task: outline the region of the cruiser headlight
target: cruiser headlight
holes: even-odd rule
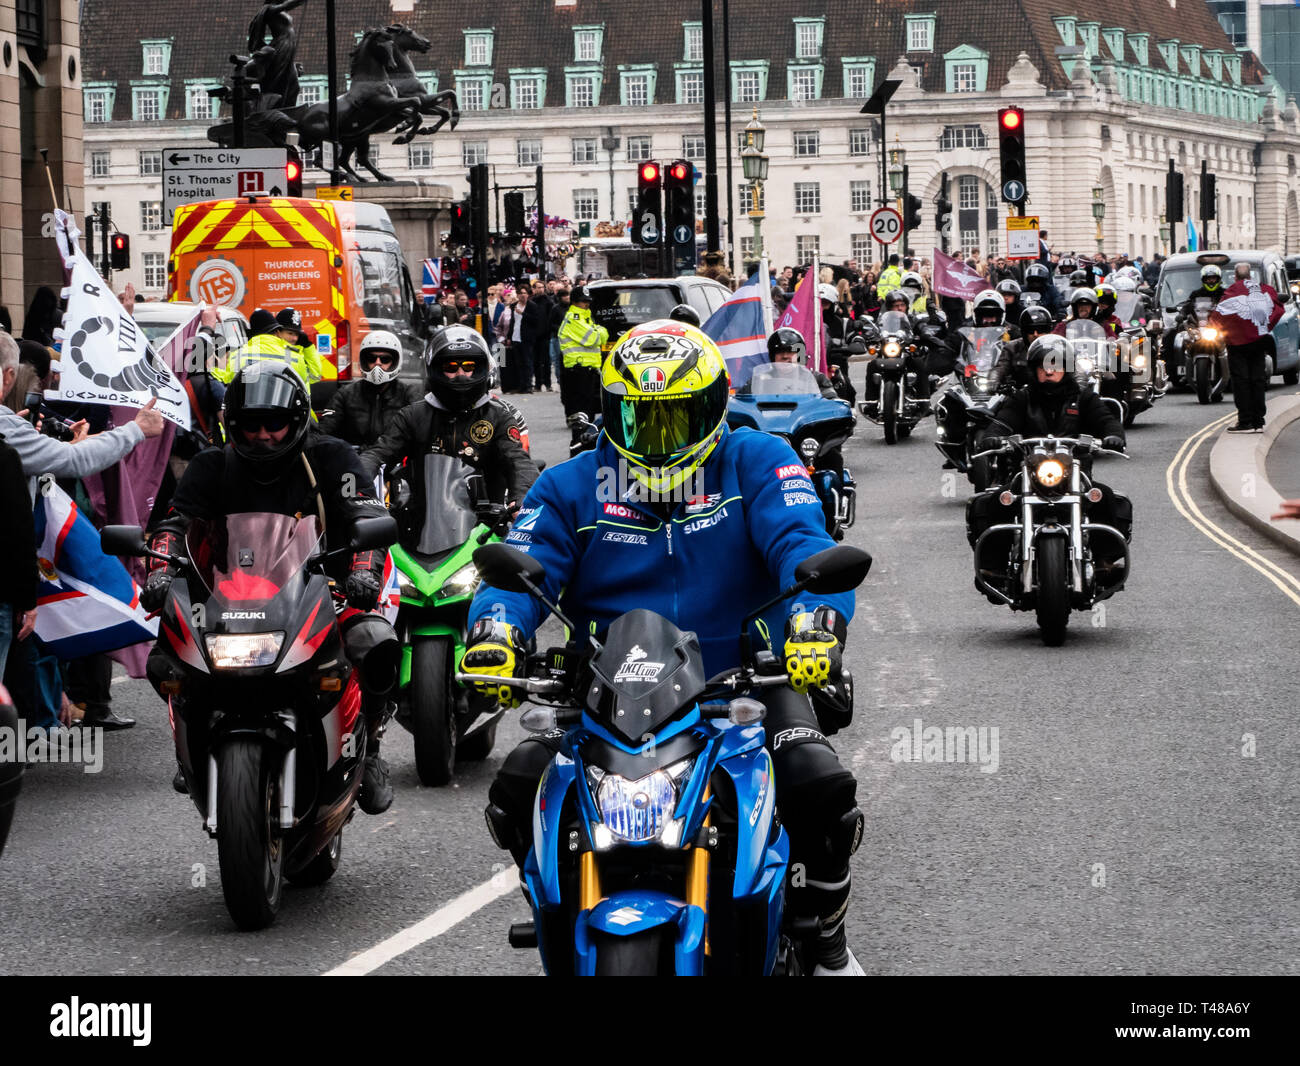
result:
[[[1092,358],[1087,356],[1082,356],[1077,359],[1077,369],[1084,374],[1091,374],[1095,368],[1095,364]]]
[[[819,442],[813,438],[804,438],[800,444],[800,452],[805,460],[812,460],[816,455],[820,446]]]
[[[445,598],[469,594],[474,590],[479,582],[479,574],[474,564],[470,563],[456,571],[443,585],[438,591],[437,598]]]
[[[985,375],[980,374],[976,376],[975,381],[976,387],[985,392],[989,386],[989,378]]]
[[[1065,465],[1059,460],[1054,458],[1050,458],[1040,461],[1035,470],[1035,479],[1046,488],[1053,488],[1060,484],[1064,478],[1066,471]]]
[[[1138,352],[1133,355],[1131,362],[1134,369],[1139,371],[1144,370],[1147,366],[1147,356],[1142,352]]]
[[[884,345],[884,356],[890,358],[898,357],[901,352],[900,344],[896,341],[890,341]]]
[[[228,669],[271,666],[277,659],[284,637],[284,632],[268,633],[205,635],[205,643],[208,655],[215,669]]]
[[[1207,326],[1201,329],[1199,335],[1199,339],[1211,341],[1216,341],[1219,337],[1219,332],[1217,328]]]
[[[681,828],[672,820],[681,785],[688,779],[694,760],[688,759],[634,780],[593,767],[587,767],[587,780],[592,789],[603,826],[615,841],[640,842],[660,839],[667,845],[678,846]],[[676,825],[676,834],[666,832]]]

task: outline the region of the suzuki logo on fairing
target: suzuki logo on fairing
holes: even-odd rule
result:
[[[664,666],[663,662],[646,661],[646,654],[638,645],[634,645],[630,650],[625,661],[619,668],[613,680],[615,684],[631,681],[651,682],[657,680]]]
[[[236,620],[265,620],[267,616],[266,612],[252,611],[229,611],[221,613],[221,620],[225,621]]]

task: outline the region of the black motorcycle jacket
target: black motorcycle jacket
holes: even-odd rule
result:
[[[1194,324],[1196,320],[1194,306],[1197,298],[1210,298],[1215,306],[1222,297],[1224,290],[1222,285],[1214,290],[1208,290],[1203,287],[1199,287],[1190,294],[1188,298],[1181,306],[1178,313],[1178,321],[1180,328],[1189,324]]]
[[[373,478],[367,476],[354,449],[345,442],[310,429],[301,451],[272,476],[237,454],[231,446],[207,449],[194,456],[177,487],[166,516],[157,526],[153,538],[154,549],[179,553],[190,524],[194,519],[211,519],[236,513],[263,512],[304,517],[324,513],[326,550],[332,551],[349,546],[354,522],[360,518],[386,516],[384,505],[373,497]],[[385,551],[367,551],[339,557],[326,567],[331,577],[342,583],[352,569],[368,568],[382,581]]]
[[[1110,406],[1090,388],[1085,391],[1080,390],[1077,380],[1067,374],[1054,394],[1046,393],[1034,384],[1015,393],[998,408],[996,417],[1001,426],[994,423],[989,432],[1000,435],[1016,434],[1027,437],[1053,436],[1076,437],[1085,434],[1100,438],[1108,436],[1125,437],[1121,421]]]
[[[1013,391],[1027,386],[1031,380],[1026,360],[1027,345],[1023,337],[1018,336],[1003,343],[999,355],[990,372],[990,381],[993,391]]]
[[[363,449],[373,446],[390,429],[393,422],[402,409],[421,400],[422,394],[417,384],[396,379],[381,386],[362,380],[345,383],[335,393],[327,409],[320,414],[319,428],[322,433],[339,438]]]
[[[404,460],[410,465],[404,476],[412,492],[402,520],[404,538],[419,531],[413,524],[422,523],[425,514],[423,460],[426,454],[459,455],[466,464],[485,477],[490,498],[498,502],[507,496],[511,502],[520,503],[538,476],[537,467],[525,449],[518,413],[498,398],[487,394],[465,413],[446,410],[431,394],[424,399],[403,409],[377,443],[361,453],[361,464],[372,479],[382,465],[392,471]]]

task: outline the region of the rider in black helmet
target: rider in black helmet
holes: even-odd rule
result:
[[[1037,338],[1053,332],[1054,318],[1048,309],[1041,305],[1032,305],[1022,310],[1019,320],[1020,337],[1004,345],[998,359],[989,375],[996,390],[1013,392],[1029,383],[1029,372],[1026,360],[1027,349]]]
[[[698,312],[688,304],[682,303],[678,303],[671,311],[669,317],[672,320],[681,321],[698,328],[701,324],[700,318]]]

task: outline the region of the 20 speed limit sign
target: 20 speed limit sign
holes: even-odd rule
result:
[[[872,236],[878,243],[889,244],[898,240],[902,231],[902,218],[898,211],[889,207],[880,207],[869,218],[869,228]]]

